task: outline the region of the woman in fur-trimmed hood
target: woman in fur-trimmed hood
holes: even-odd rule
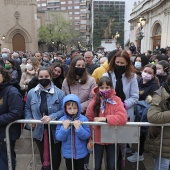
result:
[[[162,87],[161,87],[156,91],[154,93],[152,97],[150,97],[151,106],[147,114],[148,122],[157,124],[161,124],[170,123],[170,75],[168,75],[168,76],[165,83],[164,83]],[[149,151],[155,158],[156,159],[155,164],[154,170],[157,170],[159,167],[159,156],[161,137],[161,127],[157,127],[150,127],[148,131],[148,134],[147,139],[145,143],[145,150]],[[170,160],[170,126],[166,126],[168,127],[164,127],[163,136],[162,150],[161,157],[161,168],[167,169],[169,168]]]

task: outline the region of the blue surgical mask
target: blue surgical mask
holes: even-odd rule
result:
[[[141,62],[137,61],[136,61],[134,66],[135,66],[136,69],[138,69],[142,68]]]
[[[4,53],[2,53],[2,58],[4,59],[8,58],[8,54]]]

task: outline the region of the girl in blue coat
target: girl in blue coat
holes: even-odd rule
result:
[[[90,136],[90,127],[87,125],[82,125],[81,122],[87,122],[88,120],[85,116],[81,115],[81,104],[79,98],[74,94],[69,94],[64,98],[63,103],[63,108],[65,115],[59,119],[63,122],[62,124],[57,126],[56,133],[56,139],[60,141],[62,141],[62,153],[66,161],[66,164],[67,170],[72,170],[72,160],[73,158],[74,166],[74,170],[77,170],[84,169],[84,159],[88,153],[87,146],[87,141]],[[72,129],[70,126],[70,122],[73,121]]]

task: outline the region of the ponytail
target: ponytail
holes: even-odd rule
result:
[[[98,92],[96,96],[96,98],[93,109],[94,112],[94,116],[97,117],[99,116],[100,108],[101,102],[100,97],[100,93]]]

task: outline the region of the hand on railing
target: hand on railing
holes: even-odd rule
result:
[[[67,129],[69,126],[71,121],[67,119],[68,120],[63,120],[62,122],[64,129]]]
[[[35,124],[30,123],[30,124],[27,125],[33,128],[37,127],[37,124],[33,123]],[[33,119],[31,120],[35,120],[37,119]]]
[[[45,116],[42,117],[41,120],[43,124],[47,124],[50,120],[51,122],[51,118],[50,117],[45,115]]]
[[[73,124],[76,129],[80,129],[79,128],[81,124],[80,120],[77,120],[73,121]]]

